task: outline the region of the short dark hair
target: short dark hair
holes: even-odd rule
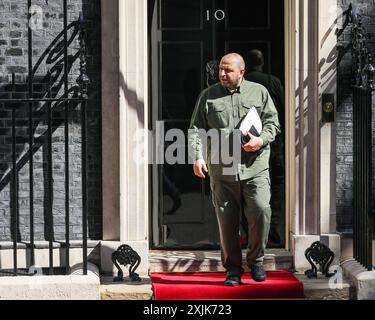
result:
[[[264,57],[261,51],[257,49],[253,49],[253,50],[248,51],[247,56],[247,62],[250,68],[252,68],[263,67],[264,63]]]

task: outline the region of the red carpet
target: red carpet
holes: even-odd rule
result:
[[[226,275],[225,273],[151,273],[151,278],[153,283],[155,300],[225,300],[230,299],[234,300],[247,299],[299,299],[304,297],[304,292],[303,285],[291,272],[267,272],[267,280],[263,282],[255,282],[251,277],[251,273],[245,273],[242,278],[243,284],[237,287],[227,287],[223,285]]]

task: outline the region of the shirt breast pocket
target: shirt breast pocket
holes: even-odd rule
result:
[[[261,114],[261,107],[258,102],[258,104],[254,102],[250,102],[246,103],[243,103],[241,107],[240,108],[240,118],[243,119],[247,114],[252,107],[255,107],[259,115]]]
[[[247,114],[252,106],[253,105],[247,104],[243,104],[240,108],[240,118],[243,119]]]
[[[227,106],[223,103],[219,102],[220,103],[208,103],[208,112],[207,117],[208,123],[211,128],[225,128],[229,127],[230,119],[230,114],[229,114]]]

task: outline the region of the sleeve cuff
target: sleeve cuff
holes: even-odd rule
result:
[[[267,139],[266,135],[261,133],[260,136],[260,137],[263,141],[263,146],[265,146],[269,144],[269,140]]]

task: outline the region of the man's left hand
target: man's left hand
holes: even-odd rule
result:
[[[256,152],[262,148],[263,146],[263,142],[262,138],[254,136],[249,131],[248,135],[250,139],[250,141],[244,145],[242,145],[242,148],[247,152]]]

